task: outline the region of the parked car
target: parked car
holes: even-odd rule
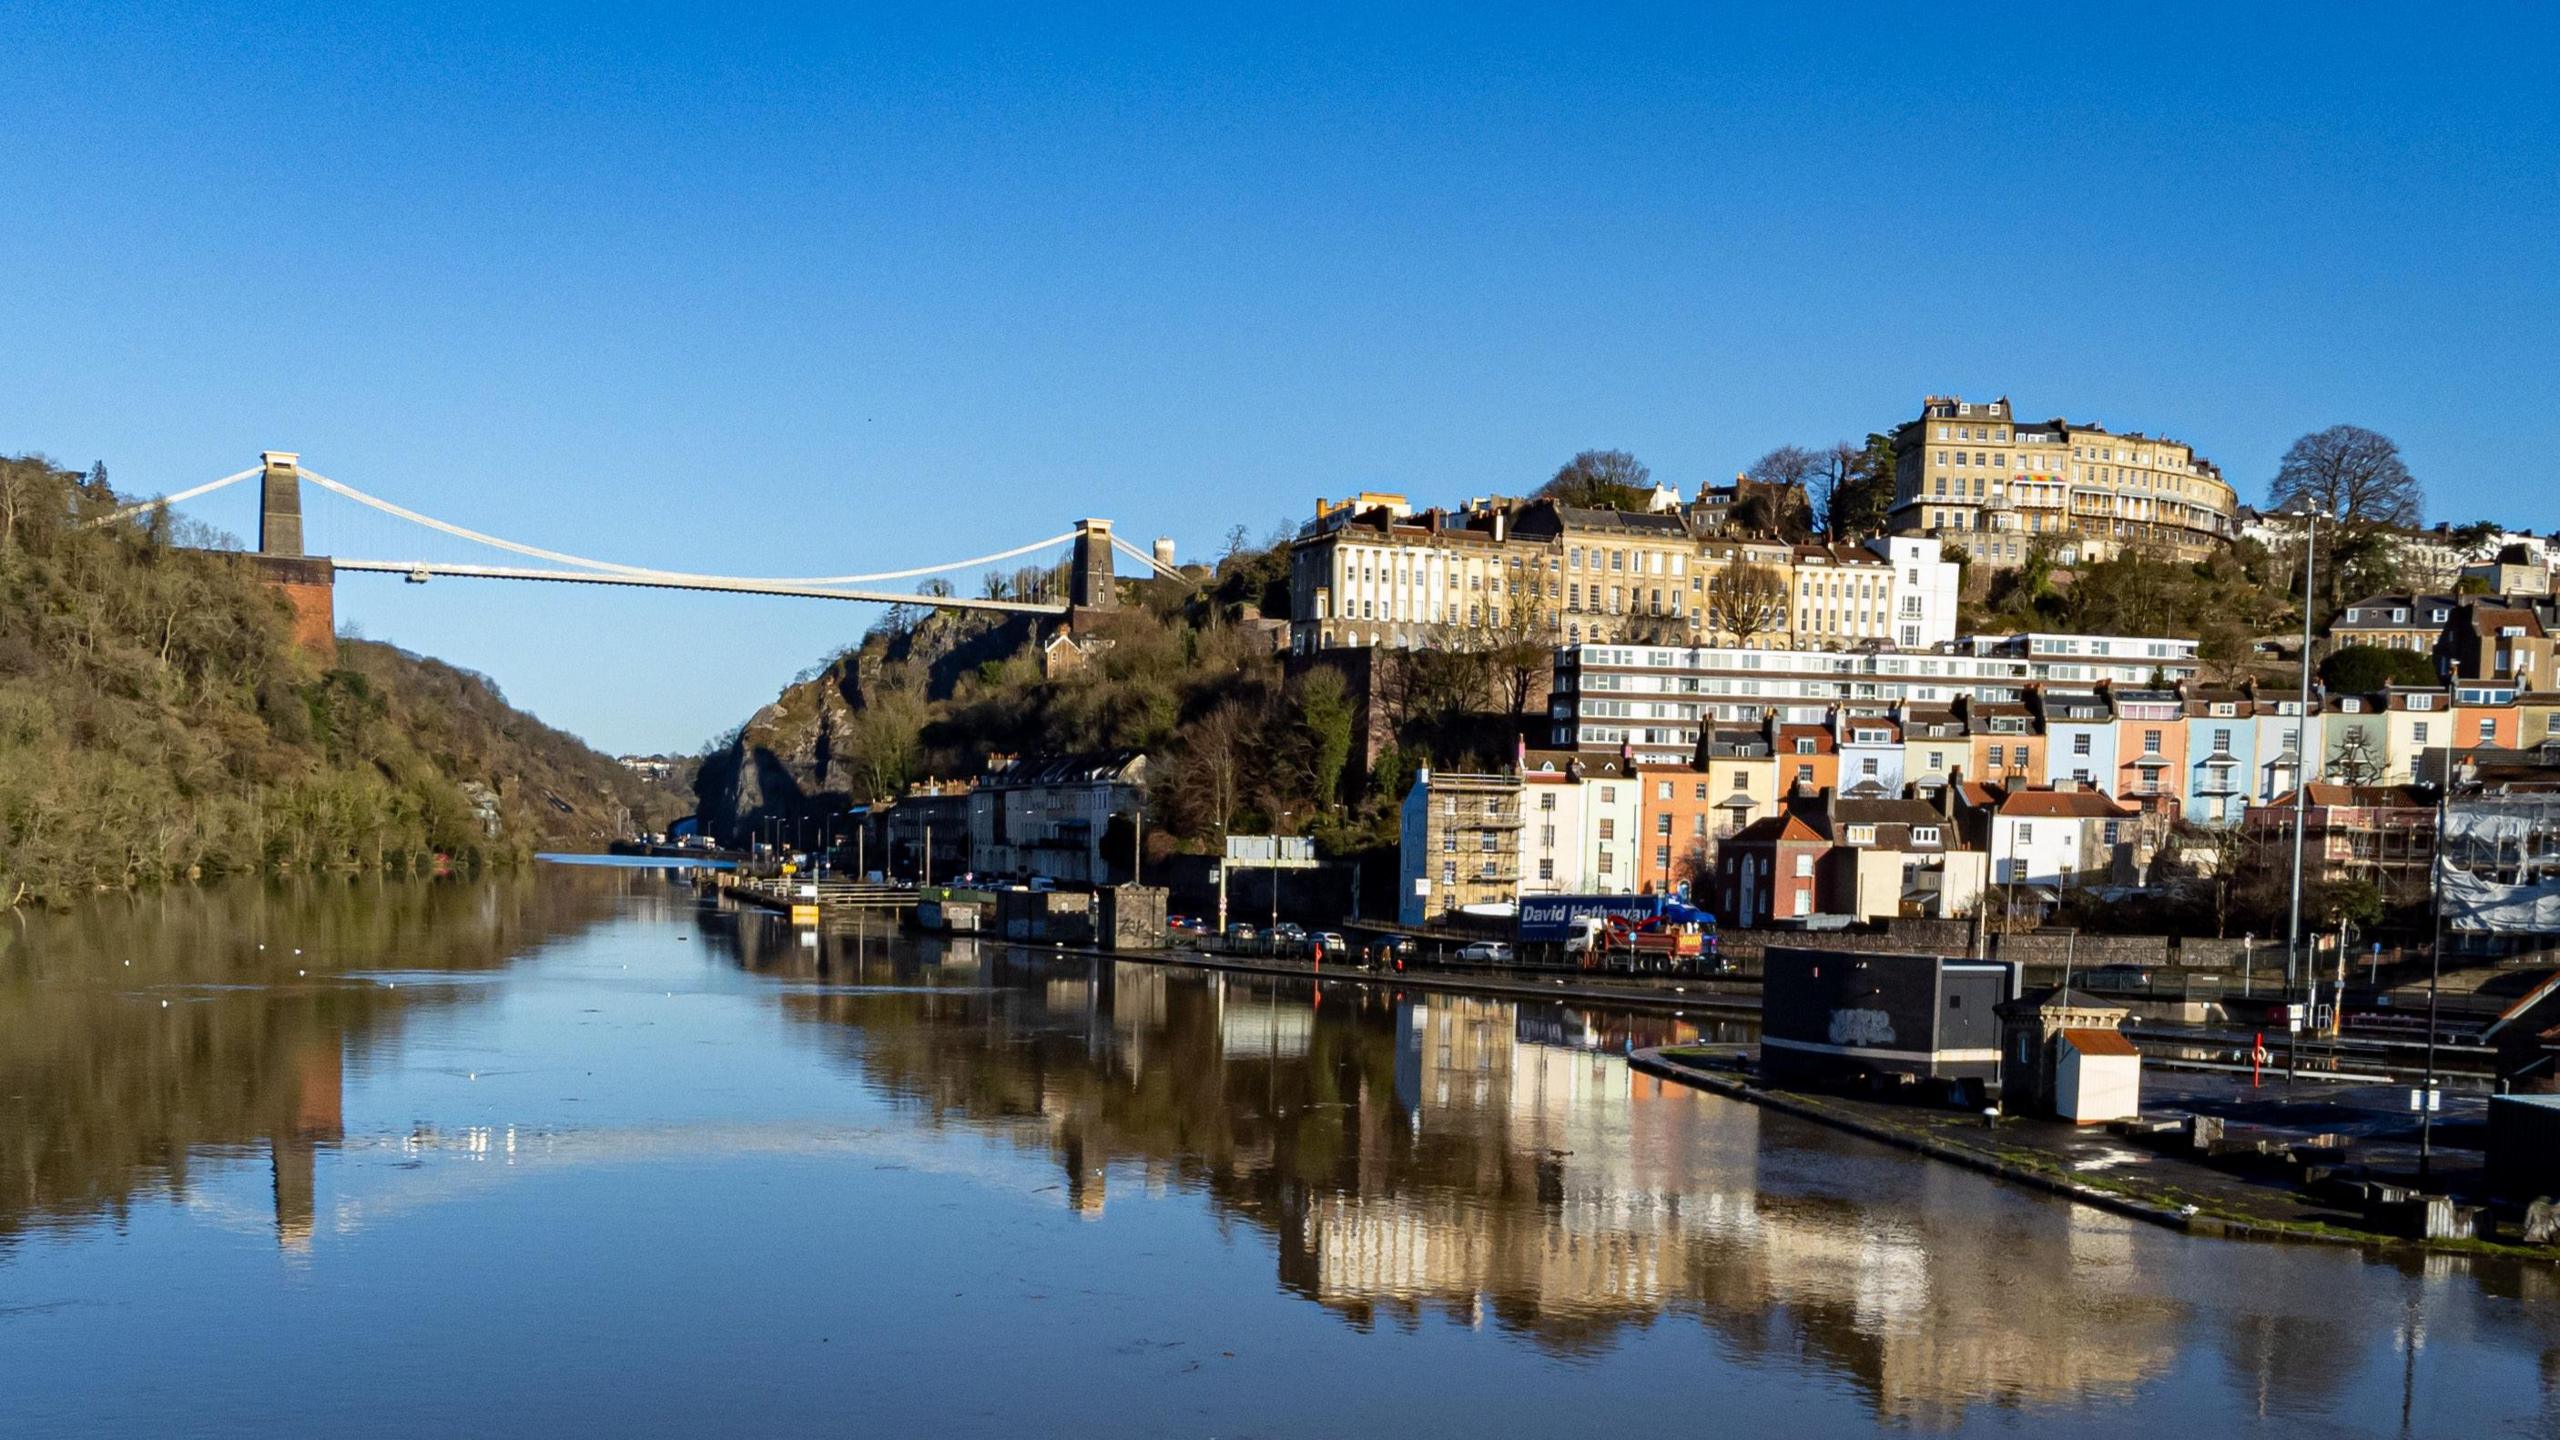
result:
[[[1281,922],[1272,929],[1272,935],[1275,940],[1291,943],[1304,943],[1308,938],[1308,932],[1301,926],[1293,922]]]
[[[1341,934],[1334,932],[1319,932],[1310,937],[1312,944],[1321,948],[1328,957],[1339,957],[1347,955],[1350,949],[1349,943]]]
[[[1509,963],[1513,958],[1512,947],[1506,943],[1490,941],[1476,941],[1461,947],[1456,956],[1460,961],[1491,963]]]
[[[1257,937],[1257,932],[1254,926],[1245,922],[1233,922],[1228,925],[1224,934],[1225,940],[1231,943],[1246,944],[1253,943]]]

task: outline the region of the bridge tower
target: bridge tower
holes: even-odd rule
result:
[[[1087,518],[1076,523],[1072,554],[1069,593],[1070,614],[1090,610],[1107,610],[1115,607],[1117,602],[1111,524],[1110,520]]]
[[[257,553],[252,561],[263,579],[285,599],[293,613],[293,635],[296,645],[334,663],[334,567],[328,558],[305,556],[300,473],[296,452],[262,452],[261,502]]]
[[[303,526],[297,453],[268,451],[261,454],[263,468],[258,552],[263,556],[301,557],[303,553]]]

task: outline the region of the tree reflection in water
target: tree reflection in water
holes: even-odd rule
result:
[[[2256,1408],[2281,1391],[2283,1413],[2320,1409],[2393,1333],[2395,1314],[2333,1303],[2339,1265],[2379,1269],[2332,1253],[2184,1239],[1632,1071],[1624,1049],[1694,1037],[1694,1021],[1348,983],[1324,988],[965,940],[915,942],[878,929],[827,934],[815,948],[769,925],[707,925],[732,962],[793,984],[778,995],[786,1014],[839,1034],[830,1048],[927,1125],[975,1127],[1053,1156],[1074,1210],[1102,1214],[1114,1181],[1193,1188],[1272,1237],[1281,1285],[1364,1327],[1415,1324],[1428,1311],[1517,1333],[1560,1355],[1594,1355],[1667,1315],[1693,1316],[1736,1360],[1814,1362],[1856,1384],[1881,1419],[1950,1427],[1975,1406],[2038,1408],[2134,1394],[2201,1342],[2218,1352],[2230,1384]],[[2560,1356],[2546,1269],[2438,1260],[2492,1290],[2546,1301],[2526,1312],[2503,1306],[2545,1357]],[[2197,1285],[2236,1323],[2200,1335]]]
[[[384,982],[374,971],[484,973],[611,914],[624,883],[619,877],[518,874],[468,883],[378,879],[269,885],[243,884],[108,897],[63,913],[25,912],[0,927],[0,1251],[30,1228],[84,1223],[104,1213],[121,1223],[140,1192],[187,1193],[191,1163],[267,1153],[273,1164],[277,1237],[290,1248],[309,1243],[317,1152],[341,1140],[341,1098],[346,1069],[363,1070],[417,1009],[468,1002],[474,987]]]

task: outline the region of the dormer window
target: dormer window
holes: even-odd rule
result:
[[[1816,753],[1815,740],[1799,737],[1795,743],[1795,753],[1801,755],[1810,755]]]
[[[1928,846],[1940,844],[1941,835],[1938,827],[1928,826],[1926,827],[1914,827],[1911,832],[1911,840],[1915,845]]]
[[[1876,838],[1876,827],[1871,824],[1859,824],[1849,826],[1846,833],[1847,843],[1854,845],[1872,845]]]

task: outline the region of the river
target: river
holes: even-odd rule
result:
[[[183,890],[0,922],[0,1434],[49,1436],[782,1434],[1507,1436],[1544,1434],[2541,1435],[2560,1433],[2560,1283],[2539,1267],[2188,1239],[1630,1072],[1623,1048],[1674,1038],[1672,1018],[1345,985],[1326,989],[972,942],[916,942],[883,930],[802,937],[768,916],[717,911],[652,869],[550,866],[496,880]]]

